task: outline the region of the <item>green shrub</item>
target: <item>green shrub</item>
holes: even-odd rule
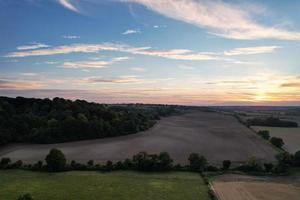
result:
[[[47,167],[48,171],[53,172],[63,171],[65,169],[66,163],[66,159],[64,154],[60,150],[56,149],[51,149],[48,155],[47,154],[45,161],[46,159]]]
[[[190,164],[190,169],[194,171],[203,171],[205,168],[207,164],[207,161],[205,157],[203,156],[198,155],[200,154],[195,153],[191,153],[188,159]]]
[[[224,160],[222,164],[223,164],[222,170],[223,169],[224,170],[228,170],[229,169],[231,165],[231,161],[229,160]]]
[[[282,139],[277,137],[272,137],[270,140],[271,143],[275,146],[279,148],[283,148],[281,147],[285,144],[284,143]]]
[[[272,163],[264,163],[264,168],[266,172],[271,172],[273,170],[274,166]]]
[[[261,136],[263,139],[268,140],[270,139],[270,135],[268,130],[261,130],[260,132],[259,130],[257,134]]]

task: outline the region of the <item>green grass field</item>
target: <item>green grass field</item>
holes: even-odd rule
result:
[[[179,172],[161,173],[118,172],[107,173],[93,172],[76,172],[50,173],[34,172],[18,170],[9,170],[5,171],[0,171],[0,200],[15,200],[21,194],[28,192],[32,194],[35,200],[157,200],[183,200],[181,199],[190,200],[199,199],[204,200],[208,200],[207,188],[199,174]]]

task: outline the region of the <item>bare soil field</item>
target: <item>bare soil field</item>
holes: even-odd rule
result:
[[[225,159],[231,159],[235,164],[246,161],[249,157],[253,156],[263,161],[271,162],[275,160],[274,157],[277,152],[272,147],[253,132],[238,122],[234,117],[216,113],[196,111],[182,115],[164,118],[157,123],[154,127],[147,131],[131,135],[111,138],[65,143],[41,145],[42,144],[19,144],[7,146],[0,149],[0,157],[9,157],[13,160],[22,160],[26,163],[31,163],[39,160],[43,160],[51,148],[59,148],[64,152],[68,160],[75,160],[79,162],[85,162],[92,159],[96,162],[104,163],[108,160],[117,161],[126,159],[141,151],[146,151],[150,153],[158,153],[162,151],[169,152],[175,163],[187,164],[189,153],[196,152],[205,156],[213,164],[219,164]]]
[[[271,137],[277,137],[282,138],[285,144],[283,147],[285,149],[291,153],[295,153],[295,152],[300,150],[300,128],[289,128],[271,127],[255,126],[251,127],[254,128],[256,131],[261,130],[268,130],[270,133]]]
[[[260,178],[251,176],[233,175],[225,175],[218,177],[213,181],[212,186],[217,195],[220,200],[299,200],[300,192],[300,177],[292,177],[270,178]]]

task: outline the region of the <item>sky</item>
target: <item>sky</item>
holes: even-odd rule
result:
[[[81,99],[102,103],[151,103],[197,105],[285,105],[300,106],[300,1],[288,0],[166,0],[0,0],[0,96],[48,98],[61,97],[69,99]]]

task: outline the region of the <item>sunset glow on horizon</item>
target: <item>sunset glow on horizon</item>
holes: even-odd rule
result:
[[[0,0],[0,96],[47,98],[61,97],[69,99],[81,99],[102,103],[149,103],[195,105],[251,105],[300,106],[300,2],[291,0],[283,1],[278,0],[270,1],[257,0],[251,1],[227,0],[93,0],[32,0],[10,1]]]

